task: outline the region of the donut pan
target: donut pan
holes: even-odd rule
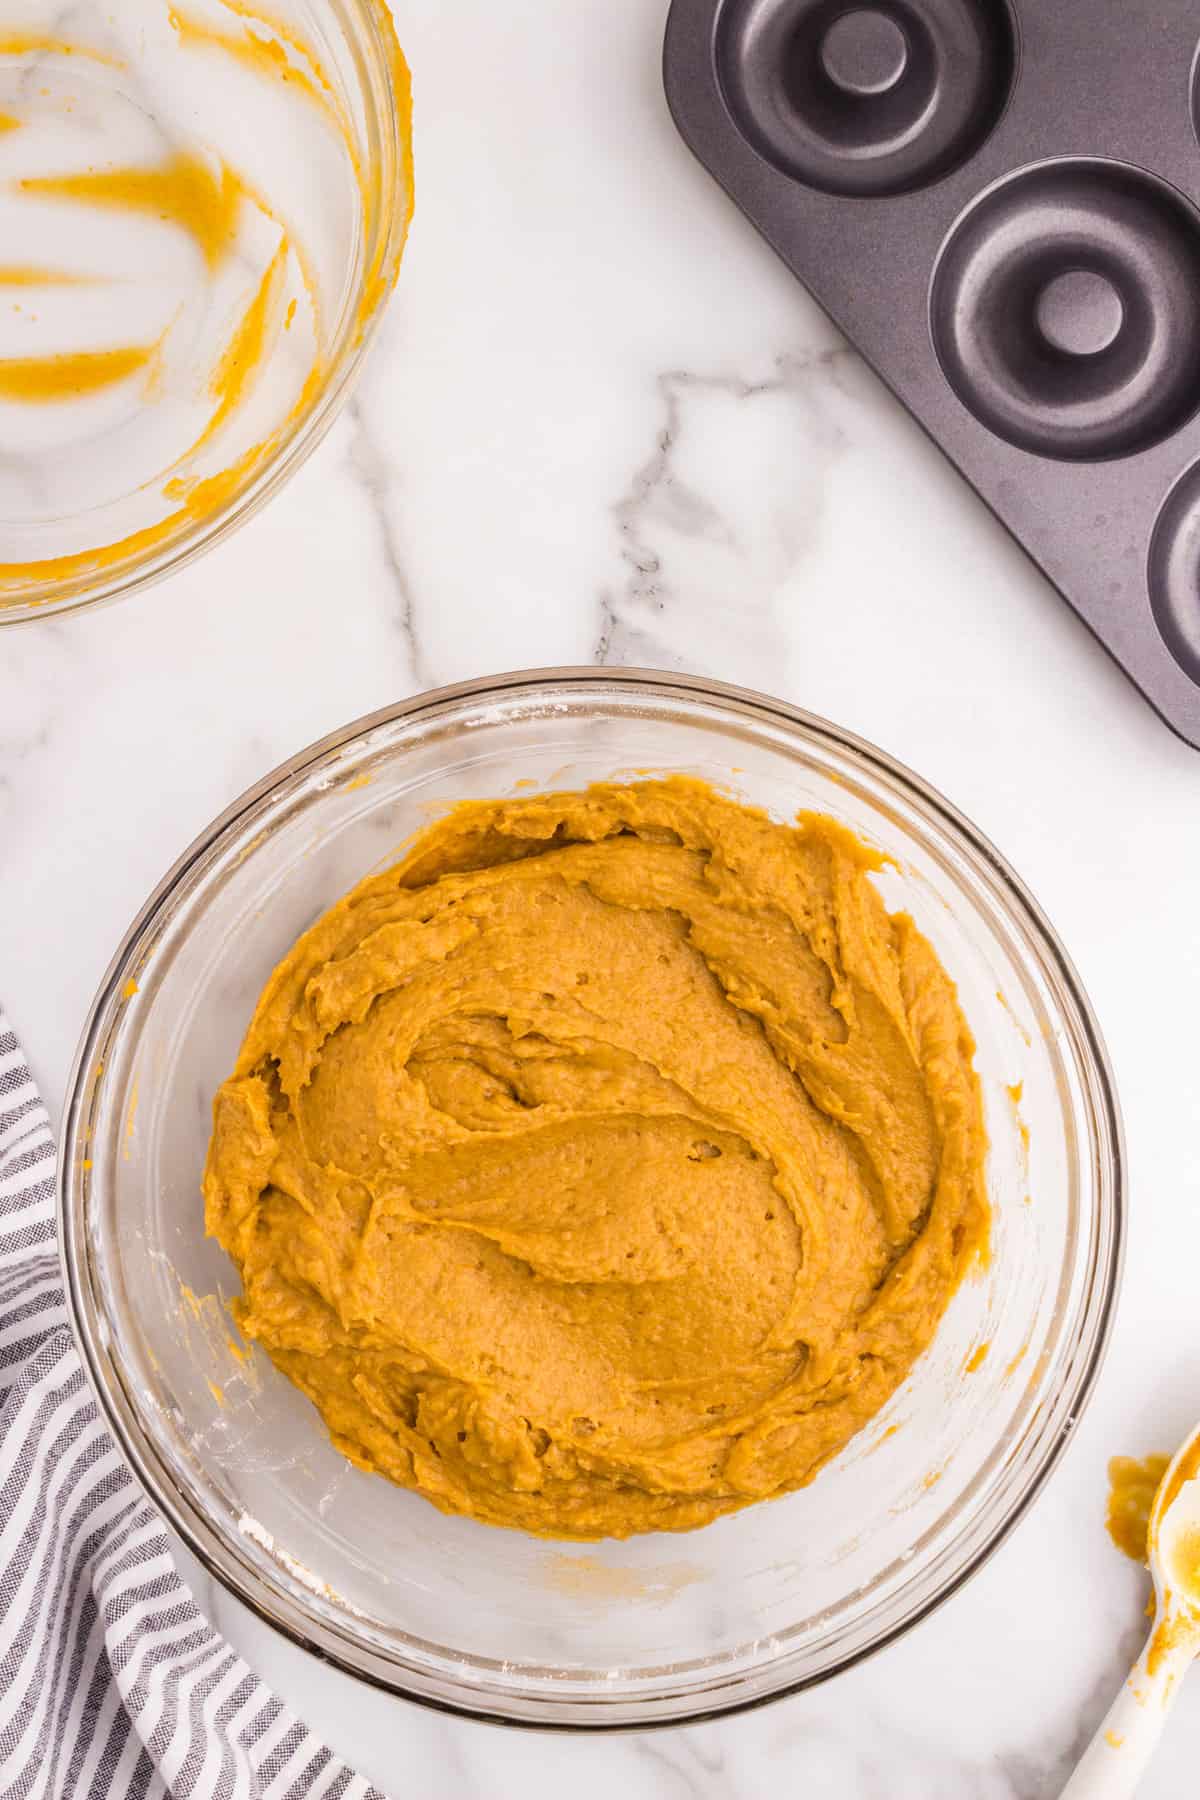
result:
[[[1192,0],[1157,0],[1147,9],[1119,0],[818,0],[672,0],[664,58],[667,99],[685,141],[1007,526],[1171,727],[1200,748],[1200,10]]]

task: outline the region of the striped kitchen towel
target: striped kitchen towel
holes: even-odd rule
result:
[[[175,1569],[163,1524],[123,1463],[92,1398],[68,1324],[55,1240],[55,1148],[49,1121],[15,1037],[0,1011],[0,1798],[7,1800],[157,1800],[163,1796],[230,1800],[385,1800],[380,1793],[318,1743],[208,1625]]]

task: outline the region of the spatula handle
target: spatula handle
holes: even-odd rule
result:
[[[1156,1748],[1165,1719],[1194,1653],[1194,1640],[1176,1649],[1164,1647],[1151,1656],[1158,1632],[1171,1623],[1167,1617],[1156,1628],[1062,1793],[1062,1800],[1130,1800]]]

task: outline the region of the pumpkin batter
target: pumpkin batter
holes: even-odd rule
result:
[[[444,1510],[548,1536],[582,1538],[689,1527],[805,1484],[887,1400],[927,1345],[964,1270],[986,1249],[985,1136],[972,1040],[947,973],[909,918],[889,915],[867,875],[881,861],[836,822],[807,814],[787,828],[693,780],[671,779],[463,805],[418,836],[396,868],[363,882],[301,938],[267,983],[232,1076],[220,1089],[204,1184],[207,1224],[242,1272],[238,1320],[318,1407],[337,1445],[353,1462],[418,1490]]]
[[[1154,1454],[1142,1460],[1126,1457],[1112,1457],[1108,1465],[1110,1488],[1107,1507],[1106,1524],[1111,1540],[1125,1555],[1142,1564],[1147,1563],[1149,1522],[1156,1494],[1171,1460],[1168,1455]]]

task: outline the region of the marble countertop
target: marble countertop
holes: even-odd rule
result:
[[[202,1583],[201,1601],[251,1662],[346,1756],[389,1791],[470,1800],[500,1793],[741,1798],[775,1789],[855,1800],[1030,1800],[1052,1794],[1122,1676],[1142,1632],[1146,1580],[1111,1548],[1102,1526],[1108,1456],[1172,1447],[1200,1412],[1200,1173],[1196,1022],[1200,1008],[1200,758],[1169,733],[680,145],[663,102],[658,65],[666,1],[394,0],[417,97],[418,211],[400,287],[357,397],[299,477],[239,535],[171,581],[113,608],[5,631],[0,656],[0,991],[54,1110],[92,991],[129,920],[170,862],[238,791],[313,738],[422,687],[516,667],[597,661],[685,668],[771,691],[872,738],[937,785],[997,843],[1035,891],[1075,957],[1108,1038],[1127,1120],[1131,1190],[1128,1266],[1115,1335],[1096,1397],[1043,1497],[982,1574],[914,1634],[830,1685],[741,1719],[638,1738],[554,1739],[447,1720],[362,1689],[318,1666]],[[1200,1753],[1200,1678],[1142,1792],[1154,1800],[1193,1790]]]

